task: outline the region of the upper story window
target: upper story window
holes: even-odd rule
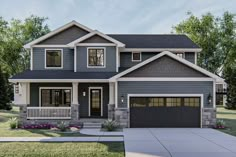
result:
[[[105,48],[88,48],[88,53],[87,51],[88,55],[87,54],[88,58],[88,62],[87,66],[89,67],[98,68],[104,68],[105,66]]]
[[[141,61],[141,52],[132,52],[132,62],[137,62]]]
[[[45,52],[45,68],[62,68],[63,66],[63,51],[60,49],[46,49]]]
[[[181,58],[185,58],[184,53],[182,52],[177,53],[175,54]]]

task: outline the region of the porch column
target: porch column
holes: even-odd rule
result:
[[[79,108],[78,93],[78,84],[80,83],[76,82],[72,82],[72,97],[71,112],[71,123],[77,123],[79,119]]]
[[[108,119],[114,120],[114,116],[115,104],[115,83],[113,82],[109,82],[109,97],[108,112]]]
[[[22,124],[26,123],[27,119],[27,105],[30,104],[30,83],[22,82],[23,83],[19,83],[19,96],[20,100],[19,98],[20,101],[17,103],[20,105],[19,108],[20,109],[19,120],[20,124]]]

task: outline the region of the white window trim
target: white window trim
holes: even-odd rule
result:
[[[135,52],[136,51],[132,52],[132,54],[131,59],[132,57],[132,62],[141,62],[142,60],[142,53],[138,51]],[[133,58],[133,54],[135,53],[139,53],[140,55],[140,59],[138,60],[134,60]]]
[[[127,108],[130,109],[130,97],[200,97],[201,100],[199,101],[201,102],[200,105],[200,126],[202,129],[202,110],[204,102],[204,95],[202,94],[128,94],[127,97]]]
[[[91,89],[100,89],[101,91],[101,99],[100,97],[101,101],[101,118],[103,115],[103,87],[89,87],[89,92],[88,96],[89,96],[88,100],[89,108],[88,116],[90,117],[91,115],[91,108],[90,99],[90,93]]]
[[[72,102],[72,98],[73,92],[72,94],[73,90],[72,92],[72,87],[39,87],[39,107],[42,107],[41,100],[41,90],[44,89],[70,89],[71,91],[71,104]]]
[[[177,54],[182,54],[184,56],[182,58],[185,59],[185,52],[176,52],[175,55],[179,57]],[[180,57],[181,58],[181,57]]]
[[[87,68],[106,68],[106,48],[104,47],[87,47]],[[89,49],[103,49],[104,53],[104,65],[102,66],[89,66]]]
[[[45,65],[45,69],[63,69],[63,58],[64,54],[63,56],[64,52],[63,54],[63,49],[45,49],[44,59]],[[50,51],[54,50],[57,51],[61,51],[61,67],[47,67],[47,61],[46,63],[47,56],[48,55],[46,55],[48,50],[52,50]]]

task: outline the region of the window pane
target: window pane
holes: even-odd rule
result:
[[[139,97],[132,97],[134,98],[130,98],[130,103],[132,107],[146,107],[147,105],[147,99],[142,97],[138,98]]]
[[[153,98],[153,106],[156,107],[160,106],[164,106],[164,98]]]
[[[195,107],[199,107],[200,105],[200,98],[184,98],[184,106]]]
[[[45,107],[50,106],[50,90],[44,89],[42,90],[41,91],[41,106]]]
[[[63,90],[64,96],[64,105],[66,106],[70,106],[71,102],[71,90]]]
[[[61,50],[47,50],[46,53],[46,66],[49,67],[61,67],[61,56],[62,58],[61,54]]]
[[[169,107],[177,107],[181,106],[181,98],[166,98],[166,106]]]
[[[140,61],[141,59],[141,53],[132,53],[133,57],[133,60],[136,61]]]
[[[89,49],[88,54],[89,52],[88,57],[88,65],[91,66],[104,66],[104,49]]]

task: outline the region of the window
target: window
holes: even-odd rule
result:
[[[147,103],[147,98],[141,97],[132,97],[131,99],[130,97],[130,102],[132,107],[147,107],[148,101]]]
[[[59,106],[63,107],[70,106],[71,104],[71,89],[41,89],[41,106],[44,107],[59,107]]]
[[[200,98],[184,98],[184,106],[195,107],[199,107],[200,105]]]
[[[153,98],[153,107],[164,106],[164,98]]]
[[[166,106],[169,107],[176,107],[181,106],[181,98],[166,98]]]
[[[132,60],[133,62],[137,62],[141,61],[141,52],[132,52]]]
[[[15,94],[19,94],[19,83],[18,83],[17,84],[16,83],[14,87],[16,88],[14,88]]]
[[[181,58],[184,58],[184,53],[176,53],[177,56]]]
[[[45,50],[45,61],[46,59],[45,63],[45,65],[46,63],[45,68],[60,68],[64,67],[61,65],[63,64],[62,61],[63,61],[62,56],[63,56],[62,54],[62,50],[47,50],[49,49]]]
[[[89,48],[88,51],[88,67],[105,67],[105,48]]]

